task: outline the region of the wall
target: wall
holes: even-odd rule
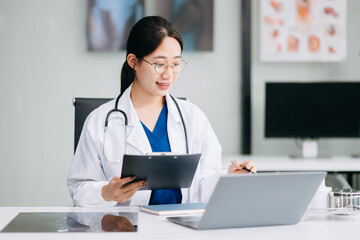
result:
[[[114,97],[118,94],[120,69],[125,58],[125,52],[113,53],[90,53],[86,51],[85,32],[85,0],[38,0],[26,1],[0,0],[0,133],[0,206],[56,206],[73,204],[67,192],[66,179],[67,173],[73,154],[74,110],[72,104],[72,97]],[[234,0],[221,1],[215,0],[214,43],[214,51],[199,53],[184,53],[184,58],[189,64],[171,92],[177,96],[186,96],[206,113],[223,147],[224,154],[240,154],[240,109],[239,105],[240,77],[240,1]]]
[[[252,36],[253,41],[252,50],[252,123],[252,153],[258,155],[279,155],[300,154],[301,150],[296,147],[294,139],[264,139],[264,99],[265,81],[302,81],[306,82],[311,81],[360,81],[360,61],[359,54],[360,30],[356,23],[360,22],[360,16],[359,12],[360,6],[360,1],[356,0],[347,0],[347,57],[346,61],[335,63],[268,63],[260,62],[259,57],[260,54],[259,49],[260,44],[259,40],[260,26],[259,18],[260,0],[253,1],[252,12],[253,29]],[[319,154],[340,155],[348,155],[355,154],[360,152],[360,139],[352,139],[319,139]]]
[[[72,205],[66,186],[66,177],[73,153],[74,110],[72,104],[72,97],[114,97],[118,94],[120,69],[125,57],[125,53],[87,53],[85,42],[85,0],[38,0],[26,1],[0,0],[0,178],[0,206],[49,206]],[[240,154],[240,68],[240,0],[215,0],[214,25],[214,52],[193,53],[185,52],[184,57],[189,64],[172,90],[172,94],[179,96],[186,96],[206,113],[222,145],[224,155]],[[360,33],[356,24],[360,21],[358,12],[360,5],[359,0],[348,0],[348,59],[341,63],[263,63],[259,61],[259,23],[258,19],[259,0],[253,0],[252,114],[253,152],[257,155],[285,155],[299,152],[292,139],[278,140],[269,140],[263,138],[264,84],[266,80],[278,81],[289,80],[360,80],[359,58]],[[360,140],[338,139],[320,140],[320,152],[339,155],[346,155],[359,151]]]

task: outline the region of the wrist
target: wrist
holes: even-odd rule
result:
[[[102,187],[101,194],[104,200],[107,201],[112,201],[110,193],[109,184],[108,184],[106,185],[105,185]]]

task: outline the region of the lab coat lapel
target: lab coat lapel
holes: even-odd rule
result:
[[[166,97],[167,104],[168,110],[168,120],[167,124],[169,141],[170,143],[172,153],[173,152],[185,154],[186,150],[185,137],[181,120],[179,113],[175,104],[169,94],[167,94]],[[179,100],[175,99],[177,100],[175,101],[181,101]],[[181,111],[181,105],[180,107],[179,105],[180,109]]]
[[[139,123],[135,123],[135,124],[129,132],[128,134],[127,143],[140,151],[140,153],[145,154],[151,152],[152,152],[152,150],[149,142],[145,132],[139,120]]]
[[[140,154],[145,154],[152,151],[151,148],[150,144],[148,140],[145,132],[142,126],[134,108],[132,102],[130,98],[131,87],[129,87],[124,93],[119,102],[119,109],[123,109],[126,113],[128,118],[128,126],[127,139],[127,143],[138,150]]]

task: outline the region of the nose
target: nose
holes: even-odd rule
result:
[[[171,79],[173,78],[175,73],[172,68],[172,66],[168,65],[167,69],[166,70],[162,75],[163,78],[167,79]]]

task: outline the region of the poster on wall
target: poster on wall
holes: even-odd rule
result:
[[[155,14],[163,17],[175,24],[181,33],[184,43],[184,51],[209,51],[213,50],[213,0],[155,0]]]
[[[346,16],[347,0],[260,0],[260,60],[266,62],[337,62],[346,60]]]
[[[144,0],[87,0],[86,27],[86,31],[87,47],[88,51],[116,51],[125,50],[128,36],[133,25],[144,16]]]
[[[88,51],[120,51],[125,50],[128,36],[133,25],[144,16],[153,15],[158,15],[163,17],[174,23],[182,34],[185,51],[213,51],[213,0],[155,0],[151,1],[139,0],[87,0],[86,27],[86,31],[87,47]]]

